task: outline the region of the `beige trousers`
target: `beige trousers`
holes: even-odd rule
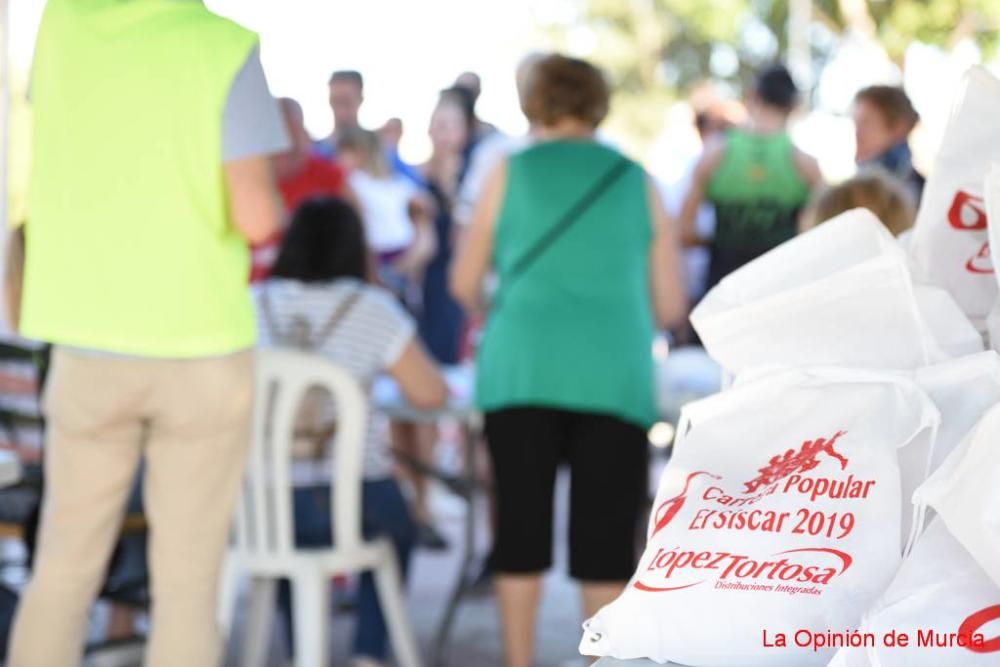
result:
[[[216,618],[217,582],[248,448],[253,391],[253,352],[248,350],[227,356],[194,360],[160,360],[86,355],[56,348],[43,404],[48,419],[45,458],[45,498],[33,575],[18,610],[10,646],[8,667],[67,667],[80,665],[90,607],[102,584],[141,457],[145,455],[144,506],[149,525],[149,558],[152,600],[152,628],[145,663],[146,667],[216,667],[220,661],[221,640]]]

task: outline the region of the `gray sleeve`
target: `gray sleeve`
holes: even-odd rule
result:
[[[285,125],[277,102],[270,93],[259,56],[259,50],[255,47],[234,79],[227,100],[223,115],[222,132],[222,151],[223,163],[253,156],[275,154],[287,150],[290,144]]]

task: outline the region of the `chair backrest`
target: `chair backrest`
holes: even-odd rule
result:
[[[295,419],[304,396],[311,387],[320,387],[330,392],[336,405],[337,423],[335,438],[336,465],[332,482],[332,502],[335,546],[349,548],[361,542],[360,522],[362,465],[367,406],[367,400],[358,383],[348,372],[320,356],[289,350],[262,349],[256,352],[256,384],[252,444],[235,523],[235,548],[246,555],[279,557],[291,553],[295,549],[290,465]]]

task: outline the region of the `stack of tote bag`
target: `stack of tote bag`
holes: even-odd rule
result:
[[[986,349],[985,332],[1000,315],[988,238],[999,232],[986,221],[1000,218],[1000,171],[990,174],[992,162],[1000,162],[1000,82],[982,67],[968,72],[906,251],[867,210],[850,211],[786,243],[722,279],[690,317],[710,356],[724,368],[731,389],[684,407],[672,458],[661,478],[649,523],[646,549],[623,594],[585,623],[579,650],[586,655],[649,659],[698,667],[1000,665],[1000,640],[990,626],[1000,615],[1000,407],[1000,356]],[[876,634],[917,625],[986,643],[975,646],[838,650],[827,641],[807,642],[808,637],[870,629]]]

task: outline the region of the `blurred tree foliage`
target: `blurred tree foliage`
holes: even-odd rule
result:
[[[697,83],[709,78],[730,83],[737,90],[742,90],[757,68],[787,53],[790,0],[565,0],[568,11],[544,28],[558,48],[587,54],[607,70],[616,87],[615,109],[609,123],[615,133],[640,152],[659,131],[668,104]],[[811,8],[809,39],[813,71],[819,71],[837,47],[840,37],[849,32],[878,44],[892,60],[901,65],[907,45],[916,40],[947,48],[962,39],[972,38],[989,58],[995,50],[1000,24],[1000,0],[804,0]]]

